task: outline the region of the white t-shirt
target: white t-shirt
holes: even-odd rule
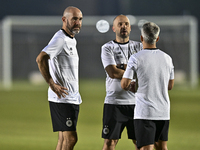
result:
[[[75,38],[70,37],[64,30],[58,30],[60,31],[56,32],[52,39],[51,39],[49,43],[42,51],[46,52],[49,56],[50,57],[49,64],[50,75],[51,75],[55,83],[56,83],[64,87],[68,88],[68,91],[69,95],[66,95],[65,99],[64,97],[58,98],[58,96],[52,91],[50,87],[49,86],[48,93],[48,100],[54,102],[61,103],[65,103],[80,104],[82,101],[79,91],[78,69],[79,63],[79,58],[76,47],[76,42]]]
[[[116,41],[111,41],[103,45],[101,49],[101,57],[104,68],[105,68],[109,65],[126,64],[127,64],[128,60],[129,57],[133,54],[141,50],[142,49],[142,45],[140,42],[132,41],[131,40],[128,42],[123,44],[115,42]],[[106,95],[104,103],[109,104],[128,105],[136,104],[135,103],[135,97],[134,93],[130,91],[126,91],[121,88],[121,79],[114,79],[110,78],[108,74],[106,72],[107,77],[106,78]]]
[[[168,92],[168,86],[169,80],[175,79],[174,78],[174,68],[171,57],[162,51],[158,49],[145,49],[131,56],[129,60],[127,68],[123,76],[123,78],[133,79],[132,78],[135,71],[137,74],[138,82],[138,86],[139,86],[135,96],[136,96],[136,105],[134,115],[134,119],[138,119],[159,120],[169,120],[170,118],[170,102]]]

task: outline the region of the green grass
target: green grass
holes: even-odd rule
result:
[[[0,150],[46,150],[55,149],[57,141],[57,133],[52,132],[51,120],[47,98],[47,85],[32,85],[25,82],[19,82],[14,84],[13,90],[6,90],[0,89]],[[200,120],[200,89],[190,90],[183,90],[174,88],[170,93],[171,103],[171,116],[169,136],[168,147],[171,150],[200,149],[200,132],[199,128]],[[82,96],[83,102],[80,107],[80,112],[77,129],[79,140],[74,150],[100,150],[103,144],[103,140],[101,137],[102,119],[103,105],[105,94],[104,80],[80,80],[80,91]],[[117,146],[116,150],[126,149],[124,150],[135,149],[131,141],[127,139],[126,131],[124,131],[122,137]]]

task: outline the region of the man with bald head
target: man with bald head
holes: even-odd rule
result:
[[[63,15],[62,20],[63,24],[61,30],[57,31],[48,44],[39,54],[36,59],[37,64],[40,71],[49,86],[48,93],[48,98],[50,109],[52,121],[53,129],[54,132],[58,131],[59,135],[56,150],[73,150],[74,147],[77,141],[77,135],[76,128],[78,117],[79,109],[79,105],[82,101],[79,91],[79,80],[78,73],[79,59],[76,47],[76,40],[74,36],[79,33],[82,25],[82,12],[78,8],[70,6],[65,9]]]
[[[134,85],[127,91],[123,90],[120,83],[121,80],[127,65],[128,60],[131,55],[141,50],[143,45],[139,42],[133,41],[129,39],[131,28],[130,22],[127,16],[123,15],[118,15],[114,20],[112,29],[115,34],[115,40],[110,41],[103,45],[101,49],[101,57],[104,68],[107,76],[106,79],[106,95],[104,103],[103,122],[102,138],[104,138],[103,150],[114,150],[117,143],[120,138],[123,131],[126,126],[127,130],[128,138],[132,140],[134,144],[136,143],[134,129],[134,122],[133,117],[135,104]]]

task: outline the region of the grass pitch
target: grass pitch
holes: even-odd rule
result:
[[[0,89],[0,150],[46,150],[55,149],[57,141],[57,133],[52,132],[51,120],[47,98],[47,85],[32,85],[26,82],[19,82],[14,84],[13,90],[8,90]],[[200,89],[190,90],[182,90],[175,87],[170,93],[171,105],[171,116],[169,136],[168,149],[173,150],[200,149],[200,132],[199,128],[200,120]],[[103,105],[105,94],[105,89],[104,80],[80,80],[80,92],[82,96],[83,102],[80,106],[80,111],[77,129],[79,141],[75,147],[75,150],[98,150],[102,149],[103,143],[103,139],[101,139],[102,118],[103,110]],[[122,137],[115,150],[127,149],[125,150],[134,149],[134,147],[131,141],[127,139],[126,131],[124,131]]]

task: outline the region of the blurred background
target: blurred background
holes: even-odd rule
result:
[[[77,0],[61,0],[57,1],[49,0],[27,0],[22,0],[18,1],[10,0],[1,0],[0,4],[0,24],[1,28],[0,33],[0,81],[12,79],[17,80],[22,80],[27,79],[36,83],[40,82],[40,77],[35,59],[39,53],[47,44],[55,32],[60,29],[62,24],[61,17],[64,9],[70,5],[75,6],[81,9],[85,17],[90,16],[101,16],[97,19],[89,19],[94,22],[89,24],[83,18],[83,26],[80,34],[76,36],[78,43],[78,48],[80,59],[80,78],[105,78],[105,73],[101,63],[100,56],[101,46],[105,43],[115,38],[115,34],[111,30],[112,20],[116,15],[122,14],[136,16],[132,23],[132,30],[130,38],[133,40],[140,41],[140,32],[138,26],[138,24],[141,19],[149,21],[153,21],[161,27],[161,37],[158,43],[158,47],[172,56],[176,71],[177,78],[176,83],[185,83],[194,87],[196,87],[198,82],[199,66],[199,42],[198,37],[200,32],[198,22],[200,15],[198,8],[200,1],[176,0],[156,0],[150,1],[142,0],[138,1],[134,0],[83,0],[85,1]],[[107,16],[112,16],[111,20],[107,20],[110,24],[110,29],[106,34],[99,33],[96,29],[95,24],[98,19],[105,19],[105,21]],[[6,28],[10,24],[10,44],[7,39],[9,34]],[[34,20],[33,17],[44,16],[44,18]],[[18,16],[22,16],[26,17],[21,20]],[[154,16],[154,18],[147,20],[147,18]],[[7,47],[3,46],[5,45],[5,40],[7,43]],[[164,17],[171,16],[172,19]],[[54,16],[54,19],[48,18]],[[9,51],[5,49],[9,47]],[[4,66],[6,62],[8,66]],[[187,19],[188,16],[192,18]],[[4,54],[10,52],[10,54]]]
[[[115,39],[115,35],[111,29],[113,18],[120,14],[128,15],[131,21],[132,29],[130,39],[140,41],[140,24],[144,21],[153,21],[161,27],[160,39],[157,46],[171,56],[173,60],[175,68],[175,86],[173,90],[169,92],[171,103],[171,115],[168,148],[171,150],[200,149],[200,132],[199,128],[200,120],[200,95],[199,76],[200,70],[199,59],[200,55],[199,51],[200,43],[198,38],[200,33],[199,25],[200,15],[199,10],[200,0],[94,0],[0,0],[0,149],[5,150],[45,150],[54,149],[57,142],[57,133],[52,132],[51,120],[48,106],[47,95],[47,90],[48,86],[44,81],[39,72],[35,60],[37,56],[48,43],[56,31],[60,29],[62,25],[61,17],[64,10],[67,6],[77,6],[84,14],[83,25],[80,33],[76,35],[78,49],[80,61],[80,91],[83,101],[81,105],[79,120],[77,128],[78,132],[79,140],[74,150],[100,150],[103,144],[103,140],[101,137],[103,106],[105,95],[105,79],[106,75],[101,62],[101,46],[108,41]],[[123,132],[122,138],[118,144],[116,150],[125,149],[134,149],[131,141],[127,139],[126,132]],[[96,22],[101,19],[108,21],[110,25],[109,31],[105,33],[98,32],[96,28]]]

